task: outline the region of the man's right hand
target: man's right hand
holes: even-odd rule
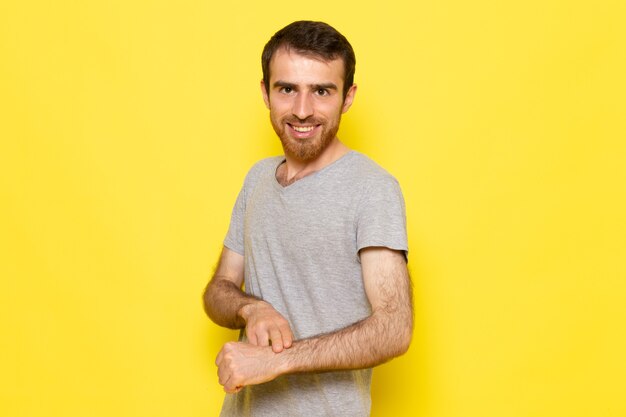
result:
[[[238,313],[246,323],[245,329],[248,340],[252,345],[261,346],[272,346],[272,350],[276,353],[282,352],[284,348],[291,347],[293,340],[293,335],[289,324],[285,318],[268,303],[261,300],[242,306]]]

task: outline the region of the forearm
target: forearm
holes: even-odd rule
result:
[[[408,308],[403,311],[396,311],[392,313],[382,311],[374,312],[370,317],[338,331],[294,342],[291,348],[284,351],[275,357],[281,374],[369,368],[383,363],[407,351],[412,337],[412,310]]]
[[[204,293],[204,307],[207,314],[216,324],[233,329],[244,329],[248,340],[252,345],[267,346],[271,345],[274,352],[280,352],[285,347],[290,347],[294,336],[286,319],[268,303],[257,297],[246,293],[241,289],[244,279],[244,260],[243,256],[225,247],[222,252],[215,274],[207,286]]]
[[[259,301],[257,297],[247,294],[234,284],[233,282],[215,277],[207,286],[204,293],[204,305],[205,311],[211,320],[221,326],[233,329],[240,329],[246,326],[246,322],[241,314],[243,307],[253,303]]]
[[[233,342],[226,343],[216,358],[219,380],[226,392],[235,393],[245,386],[268,382],[281,375],[295,373],[332,371],[369,368],[385,362],[407,351],[412,337],[413,323],[412,295],[410,280],[403,252],[374,247],[362,250],[361,259],[366,293],[372,307],[372,314],[367,318],[339,330],[291,343],[291,334],[287,321],[263,300],[240,308],[243,319],[266,316],[263,311],[269,312],[269,319],[260,320],[261,323],[275,323],[277,316],[283,324],[269,329],[272,347],[268,346],[267,331],[260,326],[261,331],[250,331],[251,325],[247,322],[246,329],[248,335],[255,334],[256,339],[250,339],[251,343]],[[278,331],[282,326],[289,332]],[[288,334],[287,339],[281,338],[281,334]]]
[[[361,252],[361,259],[364,270],[364,280],[367,294],[374,310],[369,317],[345,328],[329,333],[295,342],[291,348],[282,353],[280,367],[281,373],[307,372],[366,368],[378,365],[406,352],[411,341],[413,328],[413,313],[411,284],[403,253],[379,248],[369,248]]]

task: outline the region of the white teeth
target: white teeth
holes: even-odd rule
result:
[[[302,133],[309,132],[313,130],[314,128],[314,126],[303,127],[293,126],[292,126],[295,131]]]

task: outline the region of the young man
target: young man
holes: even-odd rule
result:
[[[227,393],[221,416],[368,416],[370,412],[370,390],[371,368],[407,351],[412,335],[412,314],[411,287],[406,264],[407,244],[404,201],[396,180],[368,158],[347,148],[337,137],[341,116],[351,107],[357,88],[353,81],[355,62],[354,52],[345,37],[323,22],[299,21],[292,23],[275,34],[265,46],[262,57],[263,78],[261,86],[264,101],[270,112],[271,122],[282,143],[285,156],[265,159],[257,163],[247,175],[235,205],[218,267],[204,294],[205,309],[210,318],[219,325],[242,330],[240,341],[227,343],[217,356],[219,382]]]

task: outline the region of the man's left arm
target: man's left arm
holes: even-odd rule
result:
[[[413,323],[412,290],[404,253],[383,247],[369,247],[361,250],[360,255],[365,289],[372,308],[372,315],[347,327],[334,332],[294,342],[292,346],[280,353],[274,353],[270,347],[261,347],[239,342],[227,343],[219,353],[216,361],[220,383],[226,392],[233,393],[238,391],[244,386],[257,384],[270,381],[283,374],[358,369],[372,367],[383,363],[407,351],[412,337]]]

